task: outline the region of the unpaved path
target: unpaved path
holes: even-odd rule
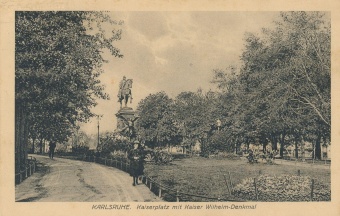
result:
[[[59,158],[50,159],[45,156],[33,155],[39,162],[39,168],[36,173],[15,187],[15,197],[16,201],[63,202],[113,202],[161,202],[162,200],[148,190],[146,186],[142,184],[136,186],[132,186],[132,178],[126,173],[118,169],[93,163]]]

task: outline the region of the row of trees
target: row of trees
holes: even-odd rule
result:
[[[321,144],[330,142],[331,111],[330,106],[330,24],[324,14],[316,12],[290,12],[281,14],[281,18],[272,29],[264,29],[262,35],[246,34],[245,45],[241,58],[243,64],[239,67],[231,66],[224,70],[215,69],[213,82],[220,89],[215,92],[182,92],[173,100],[164,91],[147,97],[139,103],[138,109],[140,116],[137,124],[139,136],[151,147],[182,143],[186,145],[192,145],[198,140],[202,143],[204,152],[218,150],[237,151],[242,143],[260,143],[266,145],[271,142],[275,150],[281,144],[281,152],[288,143],[294,143],[296,147],[303,146],[304,141],[312,142],[316,148],[316,158],[321,156]],[[27,159],[27,144],[29,139],[40,144],[51,141],[64,142],[76,131],[78,122],[85,122],[96,114],[91,112],[91,108],[96,105],[96,98],[108,99],[98,78],[102,72],[101,67],[104,62],[101,49],[109,49],[113,56],[122,57],[119,50],[112,45],[114,41],[119,40],[121,36],[121,30],[116,30],[118,23],[102,13],[96,12],[15,12],[15,107],[15,155],[17,172]],[[112,32],[105,32],[102,26],[104,22],[112,25]],[[221,125],[216,122],[219,118]]]
[[[96,105],[96,98],[108,99],[108,95],[103,92],[104,87],[100,83],[98,78],[102,71],[101,66],[107,61],[102,58],[102,49],[108,49],[114,57],[122,57],[119,50],[113,46],[113,42],[121,38],[121,31],[115,27],[119,24],[103,13],[97,12],[19,12],[15,12],[15,145],[15,162],[17,171],[25,164],[28,149],[27,144],[30,138],[33,142],[33,148],[36,141],[39,141],[41,146],[44,141],[65,142],[77,127],[78,122],[85,122],[95,115],[90,109]],[[105,23],[112,25],[112,32],[105,32],[101,26]]]
[[[142,138],[151,146],[184,143],[191,144],[197,140],[203,142],[203,151],[222,150],[237,151],[241,144],[261,143],[264,147],[270,142],[276,150],[280,142],[281,157],[286,145],[294,143],[296,147],[296,156],[298,156],[298,148],[303,148],[305,141],[311,142],[315,147],[315,157],[321,158],[321,143],[330,143],[331,107],[330,89],[331,85],[330,58],[330,48],[331,40],[330,23],[325,14],[317,12],[289,12],[280,14],[280,20],[275,23],[275,27],[271,29],[263,29],[263,35],[247,33],[245,39],[245,47],[241,56],[242,66],[231,66],[224,70],[215,69],[213,81],[220,91],[204,93],[200,90],[196,92],[182,92],[174,99],[169,98],[165,92],[150,95],[140,102],[138,109],[141,117],[138,122],[139,132]],[[221,119],[221,127],[217,128],[216,119]]]

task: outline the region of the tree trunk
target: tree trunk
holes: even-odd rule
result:
[[[263,153],[267,153],[266,152],[267,143],[263,143],[263,151],[262,149]]]
[[[275,150],[276,152],[277,148],[277,139],[276,135],[273,135],[273,144],[272,142],[273,146],[273,150]]]
[[[285,137],[285,132],[284,130],[281,136],[280,143],[280,157],[283,158],[283,154],[285,142],[284,143]]]
[[[236,142],[235,145],[234,154],[237,155],[238,151],[238,144]]]
[[[47,153],[46,150],[46,140],[44,140],[43,143],[43,152],[44,154]],[[50,142],[50,141],[49,140],[49,142]]]
[[[302,135],[301,144],[301,156],[303,163],[305,160],[305,142],[303,137]]]
[[[32,138],[32,151],[31,149],[33,155],[35,152],[35,142],[36,138]]]
[[[20,132],[21,126],[20,128],[21,114],[21,109],[16,103],[15,118],[15,171],[16,173],[20,171],[20,165],[21,161],[20,154],[21,150],[20,145]]]
[[[280,143],[280,157],[283,158],[284,144],[282,143]]]
[[[327,157],[327,140],[326,136],[324,136],[322,137],[323,141],[323,145],[321,149],[321,160],[322,160],[326,159],[324,158]]]
[[[318,133],[317,139],[315,143],[315,158],[313,159],[320,159],[321,161],[321,135],[322,134]]]
[[[24,115],[24,124],[23,122],[24,126],[23,143],[24,150],[23,154],[24,152],[24,161],[26,164],[26,162],[28,158],[28,133],[29,135],[28,130],[28,122],[26,116],[27,116],[25,112]]]
[[[295,140],[295,157],[297,160],[299,155],[298,154],[298,140]]]
[[[237,151],[238,139],[235,140],[234,150],[234,154],[237,155]]]
[[[25,157],[25,118],[23,109],[21,109],[20,123],[19,128],[20,126],[20,136],[19,140],[20,152],[20,167],[24,167],[26,155]]]
[[[43,140],[41,137],[40,141],[39,146],[40,144],[40,154],[44,153],[43,152]]]

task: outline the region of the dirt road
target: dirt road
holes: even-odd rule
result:
[[[52,202],[113,202],[161,202],[162,200],[150,192],[146,186],[142,184],[136,186],[132,186],[132,178],[126,173],[117,169],[93,163],[59,158],[50,159],[45,156],[33,155],[40,162],[38,171],[33,175],[15,187],[15,200],[23,202],[27,201]]]

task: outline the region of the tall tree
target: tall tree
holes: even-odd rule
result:
[[[205,93],[200,89],[196,92],[182,92],[176,97],[175,102],[175,114],[176,124],[179,129],[179,133],[182,138],[182,144],[190,147],[194,145],[198,141],[204,144],[205,148],[207,145],[207,137],[211,136],[212,128],[213,127],[217,128],[216,123],[217,119],[220,117],[220,114],[216,112],[218,110],[217,107],[218,98],[215,92],[210,91]]]
[[[330,25],[325,14],[317,12],[289,12],[280,14],[281,19],[275,23],[275,29],[264,29],[263,35],[257,36],[248,32],[245,39],[245,48],[241,57],[243,64],[239,72],[231,78],[226,76],[223,72],[217,73],[216,80],[218,85],[222,90],[224,101],[232,103],[228,120],[232,124],[245,132],[244,137],[256,138],[265,137],[271,140],[274,145],[280,140],[282,154],[287,136],[295,136],[299,140],[299,136],[314,142],[320,147],[320,136],[329,138],[330,132]],[[318,152],[316,156],[320,155],[320,148],[317,148]],[[315,134],[320,134],[317,138],[313,138]]]
[[[26,142],[29,134],[39,133],[40,139],[57,141],[61,142],[67,139],[77,121],[85,122],[94,115],[90,109],[96,105],[96,98],[108,99],[108,95],[103,92],[104,88],[97,77],[103,72],[101,67],[105,61],[102,56],[101,49],[109,49],[112,55],[116,57],[122,57],[119,50],[113,46],[113,42],[121,38],[121,30],[116,30],[117,21],[111,20],[109,16],[99,12],[21,12],[17,11],[15,15],[15,86],[16,124],[16,168],[25,162],[27,151]],[[103,22],[111,24],[113,29],[110,33],[105,32],[102,26]],[[29,133],[30,130],[38,130],[34,133]]]
[[[140,117],[137,122],[138,132],[143,140],[146,142],[147,146],[151,147],[155,147],[166,146],[166,145],[176,143],[178,139],[178,129],[176,126],[174,119],[174,109],[173,100],[164,92],[157,92],[159,93],[149,95],[139,103],[137,109]]]

